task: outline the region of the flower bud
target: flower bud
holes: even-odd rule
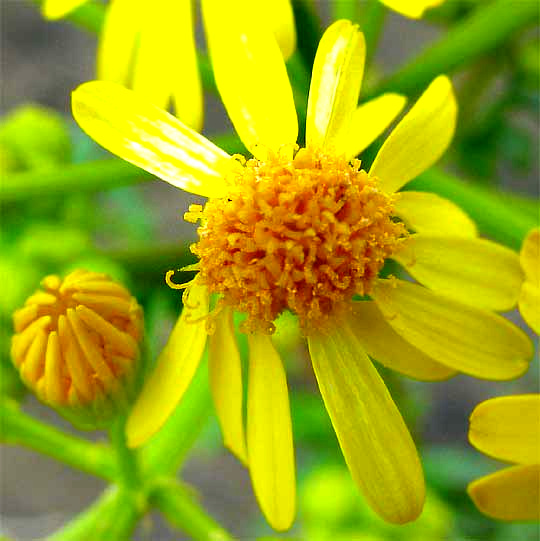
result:
[[[77,269],[63,280],[52,274],[41,281],[42,288],[27,299],[23,308],[13,314],[15,333],[12,339],[11,357],[24,382],[42,402],[54,408],[78,427],[88,429],[105,427],[115,414],[126,409],[135,389],[135,377],[139,360],[139,344],[143,335],[143,311],[127,289],[104,274]]]

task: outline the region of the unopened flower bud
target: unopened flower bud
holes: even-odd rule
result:
[[[143,312],[136,300],[127,289],[104,274],[77,269],[62,280],[55,274],[42,279],[42,288],[27,299],[23,308],[13,314],[15,333],[12,339],[11,354],[13,362],[25,383],[41,401],[54,408],[80,428],[97,428],[106,426],[113,416],[127,407],[135,386],[135,376],[139,362],[139,344],[143,335]]]

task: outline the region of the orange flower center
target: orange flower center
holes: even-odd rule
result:
[[[210,292],[223,295],[220,302],[248,315],[242,330],[273,333],[273,321],[283,310],[288,309],[297,315],[304,330],[321,327],[330,314],[347,306],[353,294],[368,294],[386,258],[395,252],[406,233],[404,226],[392,220],[392,199],[378,188],[378,181],[359,168],[360,162],[301,149],[293,158],[272,154],[266,161],[249,160],[241,172],[231,179],[231,189],[228,198],[211,200],[203,208],[194,204],[184,218],[190,221],[200,220],[199,241],[190,248],[200,259],[199,282],[208,286]]]

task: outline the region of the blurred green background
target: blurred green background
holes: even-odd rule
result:
[[[9,360],[10,314],[36,289],[41,278],[50,273],[64,274],[77,267],[105,272],[129,286],[145,310],[147,340],[153,359],[163,345],[181,308],[181,296],[164,284],[165,271],[194,261],[188,249],[195,236],[195,227],[182,221],[182,214],[196,198],[143,174],[133,177],[133,169],[117,161],[96,161],[101,183],[88,183],[79,164],[112,158],[79,131],[69,114],[70,90],[93,77],[96,38],[66,22],[47,23],[36,8],[23,0],[1,1],[2,64],[0,138],[0,172],[2,176],[0,278],[3,285],[0,301],[2,391],[24,401],[24,411],[72,432],[70,425],[25,393]],[[367,508],[352,483],[318,392],[303,341],[284,322],[276,338],[287,364],[298,470],[299,512],[294,528],[281,538],[336,541],[439,540],[533,541],[540,538],[537,524],[501,524],[481,516],[465,494],[466,483],[501,466],[473,450],[467,442],[468,417],[476,403],[493,396],[538,391],[538,361],[520,381],[493,383],[460,376],[441,383],[419,383],[380,369],[418,444],[429,488],[425,512],[416,523],[403,528],[386,525]],[[504,202],[538,220],[539,70],[538,25],[526,27],[452,75],[461,108],[458,134],[442,165],[446,170],[488,189],[505,189]],[[95,499],[105,485],[98,480],[20,447],[2,448],[1,532],[17,539],[37,539],[56,528]],[[209,408],[199,436],[182,471],[182,478],[194,486],[207,510],[234,534],[247,539],[276,538],[257,509],[246,470],[223,449],[215,416]],[[368,88],[445,34],[448,28],[467,17],[478,3],[455,0],[431,12],[424,21],[411,21],[389,11],[367,82]],[[217,98],[206,96],[205,135],[223,135],[231,127]],[[154,540],[184,539],[155,514],[141,523],[135,538]],[[336,2],[319,2],[316,7],[322,25],[329,21]],[[86,437],[103,440],[105,434],[91,433]],[[508,316],[522,326],[518,313]],[[368,160],[380,140],[367,153]]]

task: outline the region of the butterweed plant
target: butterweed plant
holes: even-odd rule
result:
[[[69,197],[77,198],[105,239],[111,234],[95,191],[155,178],[207,200],[177,205],[195,241],[178,240],[166,251],[144,220],[157,214],[133,186],[110,200],[126,209],[119,250],[98,246],[43,260],[41,290],[33,276],[5,310],[13,322],[9,352],[13,369],[3,364],[2,441],[38,451],[111,483],[96,502],[46,538],[52,540],[131,540],[138,523],[155,508],[193,540],[216,541],[290,530],[301,539],[424,539],[436,535],[500,539],[509,534],[488,521],[538,521],[539,388],[526,379],[535,348],[522,322],[538,333],[539,293],[538,208],[533,201],[448,175],[435,165],[441,158],[466,168],[463,149],[484,128],[470,119],[485,112],[479,97],[500,69],[495,52],[525,47],[523,32],[539,21],[536,3],[496,0],[479,5],[464,2],[376,0],[329,2],[324,21],[311,1],[156,1],[34,0],[47,20],[63,19],[98,34],[96,79],[72,90],[72,116],[84,133],[117,157],[10,172],[12,163],[36,163],[16,156],[17,129],[10,126],[10,144],[0,148],[6,175],[1,201],[15,206],[45,192],[51,199],[50,221],[73,223]],[[439,456],[424,442],[420,420],[433,412],[425,393],[457,375],[492,381],[493,394],[504,394],[505,381],[520,378],[520,394],[481,402],[470,417],[470,443],[484,454],[516,464],[489,475],[473,450],[451,463],[449,446]],[[253,494],[268,526],[247,514],[227,532],[177,474],[195,444],[202,455],[222,452],[209,431],[198,438],[208,418],[216,418],[224,445],[249,473]],[[381,79],[375,52],[386,23],[439,24],[443,36],[393,73]],[[50,426],[24,411],[19,383],[80,430],[105,429],[110,441],[97,443]],[[202,136],[205,91],[221,100],[235,133]],[[514,61],[512,87],[526,95],[538,66]],[[163,321],[173,315],[180,300],[183,306],[170,334]],[[504,130],[500,110],[493,106],[491,128]],[[195,41],[199,11],[206,47]],[[440,407],[444,434],[452,413]],[[346,489],[345,465],[357,492]],[[517,307],[523,320],[506,316]],[[459,86],[450,77],[463,70]],[[510,94],[504,104],[520,102]],[[466,414],[458,422],[466,431]]]

